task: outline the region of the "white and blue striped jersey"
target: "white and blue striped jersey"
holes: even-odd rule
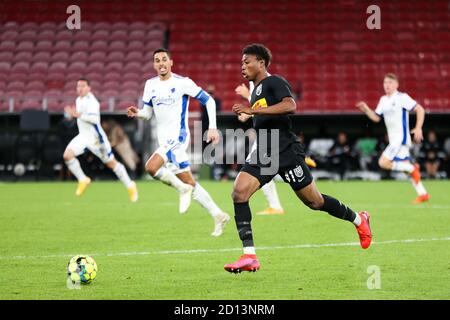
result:
[[[375,111],[375,113],[382,117],[384,120],[387,130],[390,145],[404,145],[411,146],[411,139],[409,127],[409,111],[412,111],[417,104],[415,100],[411,98],[408,94],[397,91],[390,96],[385,95],[381,97]]]
[[[76,100],[76,111],[82,115],[77,118],[77,123],[79,134],[85,137],[85,138],[98,140],[99,143],[103,143],[107,138],[105,133],[101,126],[100,121],[100,105],[97,99],[92,93],[88,93],[85,97],[78,97]]]
[[[170,78],[163,81],[157,76],[146,81],[144,89],[143,98],[144,108],[148,107],[152,108],[157,122],[157,131],[158,141],[160,145],[171,144],[175,142],[183,143],[189,139],[190,133],[188,123],[188,118],[189,96],[198,100],[205,106],[210,96],[189,78],[180,76],[173,72]]]

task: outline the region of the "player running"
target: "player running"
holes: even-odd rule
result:
[[[268,215],[285,214],[284,210],[281,205],[274,180],[272,180],[263,186],[262,185],[261,189],[267,202],[269,206],[265,209],[256,213],[258,215]],[[250,102],[251,96],[254,88],[254,84],[251,80],[249,83],[249,88],[244,84],[239,85],[235,90],[236,93],[244,98]],[[308,166],[314,168],[317,166],[314,160],[309,157],[305,157],[305,161]],[[251,117],[245,114],[242,114],[238,116],[239,121],[245,122]],[[251,148],[252,152],[256,147],[256,140]],[[268,73],[269,77],[271,75]]]
[[[238,115],[244,114],[253,115],[253,123],[257,133],[257,147],[236,178],[232,194],[237,230],[243,245],[243,254],[236,262],[224,265],[226,271],[237,273],[243,271],[257,271],[261,267],[256,255],[253,239],[251,223],[252,217],[249,202],[250,197],[262,186],[271,180],[276,174],[280,174],[284,181],[289,183],[299,199],[311,209],[324,211],[337,218],[349,221],[355,225],[360,241],[361,247],[365,249],[370,246],[372,238],[369,222],[370,217],[368,212],[363,211],[357,214],[348,207],[335,198],[320,193],[305,162],[303,146],[296,138],[295,134],[291,130],[291,121],[288,115],[296,111],[296,103],[292,96],[289,83],[284,79],[278,76],[269,76],[267,70],[271,60],[271,53],[266,47],[260,44],[250,44],[243,49],[242,64],[242,75],[248,80],[254,82],[255,88],[251,97],[251,107],[240,104],[234,104],[233,111]],[[278,148],[273,150],[270,144],[265,143],[259,138],[265,131],[260,129],[269,130],[268,136],[272,136],[270,131],[275,130],[279,133]],[[279,158],[279,164],[277,172],[270,174],[266,174],[267,160],[274,161]],[[259,151],[263,151],[262,157]]]
[[[124,184],[128,191],[129,197],[132,202],[138,201],[138,193],[136,183],[131,180],[123,164],[116,160],[112,151],[110,143],[100,123],[100,106],[98,101],[95,96],[91,93],[91,88],[88,79],[82,77],[78,79],[76,88],[77,92],[76,106],[66,106],[64,110],[70,116],[76,118],[79,134],[70,141],[65,150],[63,157],[68,168],[78,180],[78,186],[76,190],[76,195],[81,196],[90,184],[92,180],[84,174],[77,157],[82,154],[88,149],[102,161],[108,168],[112,170],[120,181]]]
[[[205,208],[210,213],[214,220],[216,226],[211,236],[220,236],[223,232],[225,226],[230,219],[229,215],[223,212],[216,204],[208,193],[194,178],[190,170],[189,158],[186,150],[189,146],[190,136],[188,121],[188,111],[189,97],[193,97],[206,106],[209,122],[209,129],[207,133],[207,140],[218,144],[219,136],[216,126],[216,110],[215,101],[189,78],[179,76],[171,71],[173,61],[167,49],[159,49],[153,52],[153,64],[158,76],[150,79],[146,82],[143,95],[144,106],[142,110],[131,105],[127,110],[128,116],[132,118],[136,117],[149,120],[154,112],[156,118],[159,147],[151,156],[145,166],[146,171],[154,178],[174,187],[180,194],[179,212],[183,215],[188,209],[191,202],[191,196]]]
[[[389,139],[389,143],[379,159],[378,163],[380,167],[386,170],[402,171],[408,173],[411,178],[412,184],[418,195],[413,203],[418,204],[429,200],[429,196],[421,181],[420,167],[418,163],[412,164],[410,155],[411,139],[411,134],[414,134],[414,142],[419,143],[423,140],[423,136],[422,127],[424,122],[425,114],[425,109],[407,94],[398,91],[399,83],[397,76],[391,73],[387,73],[384,78],[383,84],[385,95],[380,98],[378,105],[374,112],[363,100],[355,105],[363,112],[374,122],[379,122],[384,119]],[[410,133],[409,126],[409,112],[414,110],[417,116],[415,128]]]

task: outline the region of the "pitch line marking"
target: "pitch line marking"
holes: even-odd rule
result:
[[[241,251],[242,248],[220,248],[218,249],[201,249],[179,250],[166,250],[152,251],[130,252],[108,253],[88,253],[88,255],[95,256],[105,256],[109,257],[120,256],[129,256],[152,255],[186,254],[201,253],[209,253],[228,252]],[[360,242],[345,242],[341,243],[315,244],[304,244],[280,246],[263,246],[257,247],[257,250],[271,250],[294,249],[322,248],[331,247],[347,247],[360,246]],[[404,244],[424,242],[443,241],[450,241],[450,237],[440,237],[438,238],[410,239],[378,241],[373,241],[371,245],[396,244]],[[10,259],[15,260],[51,258],[55,258],[70,257],[75,255],[75,253],[71,254],[60,254],[40,256],[0,256],[0,260],[6,260]]]

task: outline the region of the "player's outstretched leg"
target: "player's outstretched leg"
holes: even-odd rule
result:
[[[269,215],[284,214],[284,211],[281,205],[278,195],[275,183],[273,180],[261,187],[261,189],[266,199],[269,206],[269,207],[261,211],[256,213],[258,215]]]
[[[184,214],[188,209],[191,203],[192,192],[194,187],[182,181],[170,170],[164,166],[165,162],[164,158],[158,153],[154,153],[147,162],[145,166],[146,171],[155,179],[175,188],[179,192],[180,196],[179,209],[180,214]]]
[[[125,166],[121,163],[113,159],[106,163],[106,166],[112,170],[117,177],[124,185],[127,189],[130,201],[135,202],[138,200],[138,194],[137,187],[135,182],[131,180],[126,170]]]
[[[257,179],[246,172],[241,171],[236,179],[232,195],[234,206],[235,216],[235,220],[239,236],[242,242],[244,254],[236,261],[224,266],[225,270],[232,273],[239,273],[243,271],[255,272],[260,269],[260,264],[256,255],[254,244],[251,224],[252,216],[248,201],[252,194],[258,189],[260,184]]]
[[[416,191],[418,195],[416,199],[412,201],[415,204],[419,204],[423,202],[429,201],[429,197],[430,198],[428,193],[424,187],[421,181],[420,165],[416,162],[414,165],[414,170],[410,173],[411,179],[412,184]]]
[[[185,183],[178,178],[172,171],[162,166],[153,176],[154,178],[163,182],[164,183],[173,187],[178,191],[180,196],[179,209],[179,213],[182,214],[186,213],[191,203],[192,193],[194,188],[190,185]]]
[[[230,216],[226,213],[221,210],[214,201],[206,190],[196,181],[193,191],[193,199],[195,200],[210,213],[214,220],[215,226],[214,231],[210,234],[213,236],[219,236],[223,234],[224,229],[226,225],[230,220]]]
[[[314,180],[311,184],[301,189],[296,191],[297,196],[302,200],[302,202],[312,209],[324,211],[337,218],[351,222],[355,225],[360,240],[360,244],[363,249],[367,249],[370,245],[372,240],[372,235],[370,227],[370,216],[368,212],[364,211],[360,212],[357,215],[355,212],[338,200],[330,196],[320,193],[315,185]]]
[[[429,200],[429,195],[423,185],[421,181],[420,167],[418,163],[414,164],[407,160],[405,161],[394,161],[390,162],[390,160],[385,157],[381,157],[379,161],[380,166],[387,169],[391,168],[391,170],[396,171],[405,172],[410,175],[412,184],[417,194],[417,198],[412,202],[416,204],[424,202]]]
[[[80,164],[73,151],[69,149],[65,149],[67,150],[64,152],[64,156],[65,163],[68,168],[72,174],[76,177],[78,181],[78,185],[75,193],[76,195],[77,196],[81,196],[85,191],[91,182],[90,178],[86,176],[81,167]]]

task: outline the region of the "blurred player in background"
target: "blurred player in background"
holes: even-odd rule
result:
[[[269,207],[255,214],[259,215],[265,215],[284,214],[284,210],[281,205],[277,191],[275,183],[272,179],[271,181],[261,187],[261,189],[268,203]],[[236,93],[250,102],[251,97],[254,87],[253,81],[249,81],[249,88],[244,84],[239,85],[235,90]],[[308,166],[313,168],[317,167],[315,161],[309,157],[305,157],[305,161]],[[244,122],[248,120],[248,115],[244,114],[239,115],[238,118],[240,121]],[[256,148],[256,140],[252,145],[250,153]],[[267,74],[270,76],[270,73]]]
[[[407,94],[398,91],[399,83],[397,76],[391,73],[387,73],[384,78],[383,84],[385,95],[381,97],[374,112],[364,101],[358,102],[356,106],[363,112],[374,122],[379,122],[384,119],[389,139],[389,144],[384,151],[379,159],[378,163],[380,167],[386,170],[400,171],[408,173],[418,196],[413,202],[418,204],[429,200],[429,196],[421,181],[420,167],[418,163],[413,164],[410,154],[411,140],[411,133],[414,137],[414,142],[419,143],[423,140],[423,136],[422,127],[424,122],[425,114],[425,109]],[[409,126],[409,112],[414,110],[417,116],[415,128],[410,133]]]
[[[209,212],[215,221],[215,228],[211,235],[220,236],[223,232],[225,226],[230,219],[229,215],[223,212],[213,200],[209,194],[194,178],[190,169],[189,158],[186,150],[189,146],[190,136],[188,121],[188,111],[189,97],[193,97],[201,102],[206,107],[209,119],[209,129],[207,135],[207,142],[218,143],[219,137],[216,125],[216,108],[215,101],[189,78],[179,76],[171,71],[173,61],[168,50],[164,49],[158,49],[153,53],[154,67],[158,75],[146,81],[143,96],[144,106],[142,110],[131,105],[127,110],[128,116],[132,118],[136,117],[149,120],[154,112],[156,118],[159,147],[152,155],[145,165],[146,171],[154,178],[174,187],[180,194],[179,212],[183,214],[188,210],[191,202],[191,196]]]
[[[115,160],[108,138],[101,126],[100,117],[100,105],[96,97],[92,94],[88,79],[84,78],[80,78],[77,82],[76,92],[78,96],[76,100],[76,106],[66,106],[64,110],[70,116],[77,119],[77,124],[79,133],[66,147],[63,157],[67,166],[72,173],[78,180],[78,186],[76,190],[76,195],[81,196],[84,192],[91,182],[91,179],[85,175],[76,157],[82,154],[88,149],[102,161],[108,168],[112,170],[120,181],[124,184],[128,191],[129,197],[132,202],[138,201],[138,193],[136,183],[131,180],[123,164]]]
[[[370,215],[364,211],[358,214],[338,200],[330,196],[320,193],[305,162],[304,148],[292,131],[292,124],[288,114],[294,113],[297,107],[288,82],[284,79],[278,76],[269,75],[267,71],[272,56],[268,48],[260,44],[250,44],[243,49],[242,64],[241,68],[243,77],[255,83],[255,89],[252,93],[250,105],[235,104],[232,109],[237,115],[246,114],[248,119],[253,115],[253,123],[258,137],[256,149],[250,154],[250,159],[243,167],[236,178],[233,188],[232,197],[234,206],[236,227],[243,246],[243,254],[237,261],[223,266],[226,271],[236,273],[243,271],[256,271],[261,267],[255,252],[251,222],[252,217],[248,199],[261,187],[269,182],[278,174],[289,184],[299,199],[311,209],[324,211],[337,218],[353,223],[359,236],[361,247],[365,249],[371,245],[372,237],[369,223]],[[279,135],[274,150],[271,144],[258,138],[268,130],[267,136],[272,136],[273,130]],[[272,163],[277,158],[276,171],[270,174],[263,172],[269,159]]]

